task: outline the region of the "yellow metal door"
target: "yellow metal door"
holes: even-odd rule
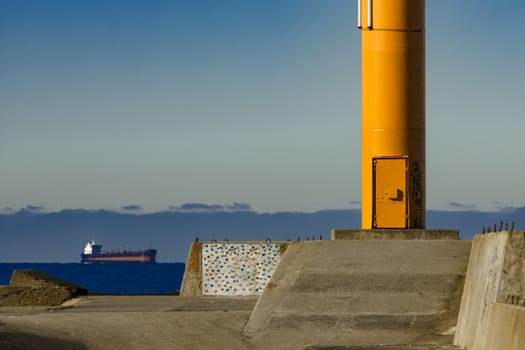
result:
[[[373,228],[407,228],[407,197],[406,193],[407,183],[407,162],[406,158],[374,158],[373,163],[374,194],[373,213]]]

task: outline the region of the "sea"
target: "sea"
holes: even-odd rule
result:
[[[141,295],[152,295],[175,294],[180,290],[185,266],[185,263],[158,263],[148,264],[134,263],[92,264],[70,263],[0,263],[0,285],[8,285],[12,274],[13,270],[19,270],[32,269],[75,284],[88,289],[89,294]]]

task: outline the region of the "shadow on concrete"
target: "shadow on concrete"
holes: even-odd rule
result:
[[[87,346],[80,342],[70,341],[21,332],[5,331],[0,331],[0,349],[5,350],[25,350],[29,349],[50,350],[88,350]]]

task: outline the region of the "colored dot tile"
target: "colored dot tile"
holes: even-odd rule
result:
[[[277,252],[280,246],[272,244],[210,244],[205,247],[202,260],[204,268],[202,273],[203,285],[203,293],[209,295],[253,295],[260,294],[266,285],[279,261],[280,256]]]

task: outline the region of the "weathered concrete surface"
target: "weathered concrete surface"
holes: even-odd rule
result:
[[[268,346],[279,347],[282,342],[292,339],[298,347],[315,346],[320,349],[342,346],[422,344],[430,345],[451,344],[452,336],[444,335],[455,325],[470,248],[470,242],[449,240],[344,240],[340,241],[316,241],[291,243],[272,279],[259,300],[243,332],[253,344],[259,345],[265,342]]]
[[[521,350],[525,349],[525,307],[505,304],[497,303],[492,306],[488,322],[490,326],[488,327],[487,332],[486,341],[480,349],[491,350]]]
[[[283,339],[278,344],[271,346],[267,343],[253,344],[241,335],[241,330],[248,318],[256,302],[256,297],[239,297],[229,298],[213,297],[190,298],[167,296],[89,296],[77,299],[69,307],[52,309],[46,308],[26,308],[20,307],[0,308],[0,349],[13,350],[25,350],[29,349],[48,350],[170,350],[174,349],[195,350],[217,349],[260,350],[272,349],[349,350],[453,350],[447,346],[381,346],[375,345],[328,347],[313,344],[306,346],[296,342],[296,336]]]
[[[446,239],[459,240],[459,230],[439,230],[417,229],[373,229],[369,230],[357,229],[335,229],[331,231],[331,239],[334,240],[412,240],[416,239],[431,240],[442,240]]]
[[[59,305],[68,300],[74,297],[87,294],[87,289],[34,270],[15,270],[12,275],[9,286],[0,286],[0,307],[7,306],[24,306]]]
[[[64,288],[48,287],[39,287],[35,288],[25,287],[20,287],[0,286],[0,307],[9,306],[32,306],[59,305],[72,298],[72,294],[70,290]]]
[[[195,242],[191,244],[188,256],[185,267],[185,270],[182,283],[180,292],[180,296],[189,297],[202,295],[202,243]]]
[[[45,287],[64,288],[70,290],[73,296],[87,295],[87,289],[69,282],[57,278],[38,271],[29,269],[30,270],[15,270],[13,271],[9,286],[12,287],[27,287],[32,288]]]
[[[505,248],[507,243],[508,235],[500,233],[490,233],[485,235],[476,235],[473,240],[468,269],[463,292],[454,344],[466,349],[473,349],[474,343],[478,336],[484,339],[486,330],[489,311],[489,307],[497,301],[498,292],[502,274]]]
[[[210,349],[250,349],[254,348],[241,337],[240,332],[255,304],[256,298],[186,298],[170,296],[91,296],[77,299],[77,303],[68,308],[46,311],[46,309],[0,308],[0,349],[15,350],[37,349],[42,350],[88,349],[99,350],[135,350]]]
[[[525,231],[515,231],[511,232],[503,232],[501,233],[508,236],[505,252],[505,256],[503,262],[503,271],[498,293],[497,302],[505,302],[508,298],[513,296],[516,299],[522,299],[525,294],[525,290],[523,287],[524,281],[522,280],[524,272],[525,246]]]
[[[496,341],[489,338],[489,332],[495,327],[500,327],[494,324],[493,306],[497,303],[505,302],[509,297],[519,298],[524,293],[521,289],[523,272],[523,262],[525,251],[525,232],[521,231],[510,232],[504,231],[493,233],[481,234],[474,237],[471,253],[458,320],[458,324],[454,342],[457,345],[468,350],[474,350],[507,349],[503,347],[488,347],[488,343]],[[512,319],[507,322],[514,324]],[[514,337],[520,337],[517,332]]]
[[[306,350],[457,350],[457,347],[438,345],[433,346],[431,345],[420,346],[404,345],[374,345],[370,346],[366,345],[360,346],[338,346],[334,347],[318,346],[309,346],[303,349]]]

